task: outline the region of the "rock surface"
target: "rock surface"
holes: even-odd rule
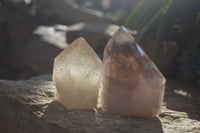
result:
[[[50,12],[52,16],[55,16],[62,21],[63,21],[63,23],[68,25],[71,24],[79,22],[87,22],[104,23],[114,23],[115,21],[116,20],[107,17],[101,12],[99,11],[86,8],[82,7],[75,3],[71,3],[66,0],[47,0],[49,1],[45,3],[46,9]]]
[[[34,31],[28,44],[27,43],[26,52],[26,65],[30,67],[37,75],[47,74],[51,74],[53,70],[53,65],[54,59],[63,49],[67,47],[66,39],[65,36],[67,28],[67,26],[61,25],[56,25],[52,26],[40,26],[36,29]]]
[[[106,45],[108,41],[112,36],[119,28],[119,26],[110,24],[106,24],[88,23],[81,23],[83,22],[79,23],[69,26],[67,33],[67,42],[70,43],[74,41],[76,39],[80,37],[84,37],[86,40],[96,52],[98,54],[102,54],[105,46]]]
[[[12,81],[0,80],[0,132],[5,133],[37,133],[46,133],[44,132],[53,133],[57,132],[62,133],[70,132],[81,133],[85,132],[88,133],[100,133],[104,132],[129,133],[135,132],[148,133],[163,133],[161,132],[170,133],[175,133],[186,132],[195,133],[200,132],[200,114],[199,107],[195,103],[195,97],[189,97],[190,94],[182,90],[173,91],[179,87],[172,84],[169,84],[166,90],[165,101],[163,105],[162,113],[156,118],[152,119],[147,119],[113,116],[106,114],[96,113],[92,110],[88,111],[80,110],[70,110],[65,108],[61,105],[53,101],[53,96],[56,90],[54,85],[52,81],[46,81],[45,79],[51,78],[51,75],[46,75],[44,76],[36,77],[30,80]]]

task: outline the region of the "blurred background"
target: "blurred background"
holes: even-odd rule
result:
[[[28,79],[34,76],[52,73],[53,63],[55,57],[74,40],[79,37],[83,36],[100,56],[102,58],[103,51],[104,47],[114,32],[118,30],[119,26],[123,25],[128,28],[137,41],[144,50],[156,64],[164,75],[169,79],[173,79],[190,82],[196,86],[200,86],[200,55],[200,0],[0,0],[0,79],[9,79],[13,80]]]

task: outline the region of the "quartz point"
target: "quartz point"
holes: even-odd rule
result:
[[[97,103],[99,86],[100,78],[102,63],[101,59],[98,56],[94,51],[84,39],[85,38],[78,38],[73,42],[56,57],[54,61],[53,76],[53,81],[56,87],[56,92],[54,96],[54,99],[59,102],[67,108],[70,109],[91,109],[96,107]]]
[[[161,108],[164,95],[165,85],[166,81],[161,73],[150,59],[146,54],[135,41],[131,34],[122,26],[113,36],[109,41],[104,49],[103,66],[100,84],[99,92],[98,103],[97,107],[100,108],[109,113],[124,116],[149,117],[155,117],[159,113]]]

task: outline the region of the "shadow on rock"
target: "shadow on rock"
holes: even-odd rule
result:
[[[96,132],[94,133],[107,132],[114,132],[118,133],[123,132],[130,133],[134,132],[143,133],[161,133],[163,132],[161,123],[159,119],[158,118],[148,119],[139,118],[114,116],[106,114],[96,113],[92,110],[87,110],[89,111],[83,110],[70,110],[61,105],[56,102],[51,102],[48,106],[45,111],[42,117],[42,118],[57,124],[62,127],[70,130],[73,132],[84,132],[90,133]]]
[[[57,124],[49,122],[48,122],[45,120],[35,116],[33,113],[33,112],[32,108],[26,106],[28,105],[22,103],[18,101],[20,100],[13,99],[9,97],[5,96],[1,96],[0,99],[0,132],[3,133],[14,133],[12,132],[19,133],[52,133],[59,132],[63,133],[66,132],[68,133],[69,131],[69,130],[61,128]]]
[[[190,83],[190,84],[177,81],[170,81],[168,80],[166,89],[165,94],[165,100],[167,108],[172,110],[180,112],[183,112],[187,113],[188,117],[195,120],[199,120],[200,122],[200,109],[199,111],[200,105],[200,95],[199,97],[200,92],[199,88],[192,87],[194,86],[194,85]]]

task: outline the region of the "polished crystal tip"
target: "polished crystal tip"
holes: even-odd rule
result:
[[[104,110],[109,113],[114,114],[125,116],[152,117],[156,116],[159,113],[162,103],[164,95],[165,85],[166,80],[151,60],[135,41],[131,34],[130,34],[126,28],[122,26],[113,36],[109,41],[104,49],[103,68],[101,79],[100,86],[98,101],[98,107]]]

